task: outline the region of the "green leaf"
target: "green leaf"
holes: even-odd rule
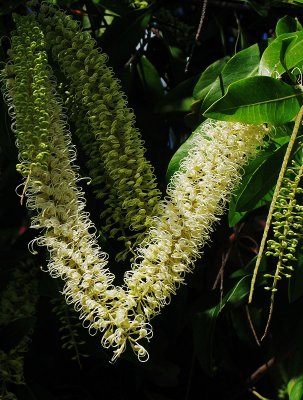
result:
[[[139,63],[137,65],[138,73],[140,77],[143,88],[147,95],[151,95],[155,100],[161,98],[163,95],[163,87],[161,83],[159,75],[156,69],[152,63],[145,57],[147,56],[142,56]]]
[[[234,193],[235,211],[240,212],[253,210],[260,200],[275,186],[287,146],[287,143],[274,151],[268,151],[266,150],[261,152],[253,159],[249,163],[245,168],[243,177],[241,182]]]
[[[194,89],[193,94],[194,98],[196,99],[200,99],[204,98],[213,86],[214,82],[225,66],[227,62],[229,57],[224,57],[216,61],[206,68],[202,74],[201,75]]]
[[[203,122],[203,123],[199,125],[199,133],[195,130],[187,139],[178,149],[174,154],[169,163],[166,174],[166,180],[169,181],[174,173],[179,170],[181,162],[188,154],[188,153],[191,149],[193,145],[193,141],[195,137],[197,134],[201,135],[201,127],[206,121]]]
[[[301,400],[303,396],[303,375],[291,379],[288,383],[287,388],[288,397],[289,395],[289,400]]]
[[[260,60],[260,50],[257,44],[255,44],[239,52],[235,55],[228,61],[220,74],[211,87],[202,104],[201,109],[201,115],[215,102],[223,96],[230,84],[231,84],[241,79],[256,75],[258,71],[258,68]]]
[[[285,69],[281,62],[281,55],[283,51],[284,64],[285,63],[288,69],[292,68],[298,63],[291,60],[287,59],[288,46],[294,42],[298,43],[302,40],[303,36],[303,31],[298,32],[286,33],[279,35],[265,50],[261,58],[259,69],[259,74],[264,76],[268,76],[281,75],[285,72]],[[291,58],[295,58],[292,55]]]
[[[167,182],[169,182],[174,173],[179,170],[182,159],[187,156],[188,152],[192,147],[192,143],[196,133],[192,133],[188,139],[182,144],[174,154],[169,163],[166,174],[166,178]]]
[[[228,215],[228,219],[229,227],[232,227],[239,223],[247,214],[248,212],[262,207],[267,204],[271,204],[270,203],[272,199],[272,191],[270,191],[262,198],[248,211],[237,211],[236,207],[237,205],[236,200],[237,202],[237,197],[235,196],[232,197],[229,203]]]
[[[230,85],[226,94],[205,112],[204,116],[216,119],[234,122],[240,122],[254,124],[264,123],[279,124],[283,124],[294,119],[300,108],[298,97],[303,95],[291,86],[281,81],[265,76],[256,76],[240,80]]]
[[[278,20],[275,31],[277,36],[281,35],[286,33],[295,32],[302,29],[302,27],[297,18],[294,18],[288,15],[285,15],[284,17]]]
[[[193,89],[198,79],[197,75],[190,78],[180,83],[175,87],[168,92],[159,103],[154,112],[163,113],[187,112],[189,112],[193,103],[194,99],[192,95]]]
[[[303,53],[302,55],[303,47],[303,31],[300,32],[298,32],[298,36],[292,40],[290,44],[287,47],[284,58],[284,64],[287,69],[290,70],[295,67],[296,67],[300,68],[302,74]]]
[[[255,209],[265,204],[271,200],[271,193],[276,183],[288,143],[288,141],[275,150],[265,150],[261,152],[253,159],[248,163],[244,169],[244,173],[241,181],[234,192],[231,203],[233,202],[231,213],[241,213]],[[297,152],[301,147],[302,138],[300,135],[296,140],[293,154],[297,154]]]

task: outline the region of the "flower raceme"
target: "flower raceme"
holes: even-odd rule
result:
[[[141,360],[147,360],[148,354],[141,342],[152,337],[150,321],[167,304],[185,278],[185,274],[193,270],[195,260],[200,254],[202,245],[209,240],[210,233],[223,210],[232,189],[239,180],[242,167],[260,144],[266,131],[263,127],[216,121],[208,121],[197,128],[192,149],[182,163],[180,169],[173,177],[167,191],[167,197],[160,204],[156,214],[151,220],[147,235],[138,247],[131,271],[127,272],[122,287],[112,285],[114,277],[107,267],[107,256],[98,246],[96,237],[92,232],[94,227],[85,210],[85,200],[83,194],[77,187],[78,173],[74,162],[76,155],[55,88],[50,68],[46,64],[40,77],[29,79],[27,86],[19,85],[25,75],[33,72],[18,67],[23,61],[21,48],[15,49],[17,43],[25,47],[30,37],[34,42],[39,39],[30,36],[39,27],[31,15],[16,18],[17,31],[13,33],[11,56],[15,75],[13,82],[7,75],[7,67],[3,72],[3,79],[7,84],[5,96],[8,100],[14,121],[22,165],[31,165],[31,173],[27,175],[25,191],[27,198],[27,207],[36,212],[31,222],[32,227],[41,230],[36,243],[47,247],[49,254],[48,268],[52,277],[59,277],[65,281],[63,292],[68,304],[73,304],[84,325],[92,334],[102,332],[102,346],[114,349],[113,361],[119,357],[128,343]],[[29,147],[36,143],[36,132],[40,132],[40,122],[46,131],[43,137],[47,150],[43,156],[43,164],[34,162],[36,158],[34,153],[23,153],[21,145],[23,138]],[[32,108],[18,106],[24,95],[28,101],[35,101],[32,84],[37,81],[40,86],[40,100],[45,106],[44,119],[40,120],[37,114],[32,115]],[[42,45],[36,49],[35,58],[44,59],[46,52],[42,34],[39,30]],[[30,121],[32,117],[32,125],[23,128],[22,121]],[[21,57],[16,57],[18,49]],[[133,196],[139,195],[134,191]]]
[[[214,224],[218,219],[219,215],[223,213],[225,204],[233,188],[240,179],[240,169],[246,162],[248,157],[253,155],[265,134],[265,127],[209,120],[196,129],[192,150],[182,162],[180,170],[174,174],[167,191],[167,199],[162,201],[160,215],[154,218],[154,222],[145,239],[136,251],[138,255],[132,271],[127,273],[125,280],[129,294],[136,299],[137,311],[145,315],[148,320],[156,315],[165,304],[169,303],[171,294],[175,294],[177,288],[184,280],[185,274],[193,269],[195,259],[199,256],[201,248],[208,240]]]
[[[26,20],[16,15],[15,16],[15,21],[18,27],[18,34],[12,36],[12,46],[14,50],[10,55],[14,64],[8,63],[6,66],[6,75],[18,75],[18,79],[12,80],[8,80],[8,84],[13,84],[14,100],[14,106],[9,106],[9,113],[13,120],[12,129],[16,135],[19,149],[19,156],[20,164],[17,165],[17,169],[25,177],[29,175],[31,170],[34,165],[45,166],[45,158],[48,152],[47,137],[47,130],[48,126],[46,104],[44,101],[45,95],[43,82],[47,79],[47,54],[41,51],[45,44],[44,40],[44,36],[38,26],[34,22],[33,15]],[[6,99],[9,104],[10,99]]]
[[[104,224],[103,230],[109,233],[111,237],[115,237],[124,242],[127,251],[122,252],[117,258],[125,259],[125,255],[138,243],[149,224],[150,217],[156,213],[161,193],[157,187],[156,180],[150,164],[144,156],[145,151],[140,134],[134,125],[135,117],[133,113],[127,106],[127,102],[118,81],[114,76],[112,71],[106,64],[107,56],[96,48],[95,42],[89,34],[81,30],[78,23],[64,13],[50,6],[42,4],[38,17],[45,35],[48,47],[53,58],[59,65],[70,85],[68,89],[69,96],[68,103],[72,113],[72,118],[77,128],[77,133],[87,159],[86,165],[94,187],[97,198],[102,198],[106,207],[101,214],[101,218]],[[85,127],[82,120],[86,121]]]

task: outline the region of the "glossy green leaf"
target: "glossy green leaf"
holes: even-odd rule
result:
[[[232,201],[235,203],[232,212],[240,212],[251,211],[268,202],[271,200],[271,192],[276,183],[288,143],[288,141],[275,150],[265,150],[261,152],[253,159],[248,163],[244,170],[244,174],[240,183],[234,192]],[[294,148],[294,155],[301,147],[302,138],[300,135],[296,140]]]
[[[241,79],[253,76],[257,74],[260,60],[260,50],[257,44],[255,44],[239,52],[235,55],[228,61],[220,74],[212,85],[202,104],[201,109],[201,115],[215,102],[223,96],[230,84],[231,84]]]
[[[298,67],[301,71],[302,74],[303,53],[302,55],[303,49],[303,31],[300,31],[297,37],[291,41],[291,42],[287,47],[284,58],[284,64],[287,69],[290,70],[295,67]]]
[[[201,75],[193,91],[193,95],[195,99],[200,99],[204,98],[213,86],[217,77],[219,75],[226,64],[228,60],[228,57],[224,57],[216,61],[206,68]]]
[[[281,35],[286,33],[295,32],[302,29],[302,27],[297,18],[294,18],[288,15],[285,15],[284,17],[278,20],[275,31],[277,36]]]
[[[236,207],[237,205],[237,197],[235,196],[232,197],[229,203],[228,214],[228,219],[229,227],[233,227],[241,221],[247,214],[250,211],[252,211],[262,207],[265,205],[270,204],[272,197],[273,192],[270,190],[267,194],[260,199],[253,207],[251,207],[249,211],[241,211],[237,211]]]
[[[300,42],[303,38],[303,31],[298,32],[286,33],[279,35],[265,50],[261,58],[259,69],[259,74],[265,76],[271,76],[275,77],[282,75],[285,71],[285,69],[281,62],[281,53],[284,52],[285,63],[287,61],[286,58],[288,49],[287,48],[293,41]],[[295,67],[296,63],[292,65],[289,60],[286,65],[288,69]]]
[[[191,149],[193,145],[193,141],[195,137],[197,134],[201,135],[201,127],[203,123],[199,125],[199,133],[195,130],[187,139],[178,149],[174,154],[170,161],[167,169],[166,176],[167,181],[169,181],[174,173],[179,170],[181,162],[187,155],[188,153]]]
[[[289,400],[301,400],[303,397],[303,375],[301,375],[299,376],[294,378],[289,381],[287,387],[287,391],[289,398]]]
[[[169,163],[166,174],[166,178],[167,182],[169,181],[174,173],[179,170],[182,159],[187,156],[188,152],[192,147],[193,140],[195,136],[195,133],[193,133],[178,149],[174,154]]]
[[[283,124],[294,119],[300,108],[299,97],[303,95],[293,87],[281,81],[265,76],[255,76],[238,81],[229,86],[226,95],[219,100],[208,109],[203,115],[207,117],[226,121],[256,124],[262,123]]]
[[[156,69],[152,63],[145,57],[147,56],[142,56],[139,63],[137,65],[138,72],[140,77],[142,86],[144,90],[147,95],[151,95],[153,99],[157,100],[163,96],[163,87],[161,83],[159,75]]]
[[[273,151],[262,151],[253,159],[249,163],[245,168],[243,177],[241,182],[234,193],[235,211],[239,212],[248,211],[254,209],[258,202],[275,186],[287,146],[286,144]]]

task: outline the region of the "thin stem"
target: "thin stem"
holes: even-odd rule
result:
[[[261,262],[266,243],[269,230],[274,211],[275,206],[282,183],[291,154],[295,141],[296,137],[298,133],[302,118],[303,118],[303,105],[296,117],[295,124],[293,130],[283,161],[280,171],[275,190],[273,196],[269,211],[266,222],[266,224],[261,242],[260,247],[255,266],[251,283],[249,298],[248,302],[251,304],[257,275]]]
[[[253,321],[252,321],[248,306],[246,304],[245,308],[248,321],[250,328],[253,334],[254,338],[256,342],[259,347],[261,346],[261,344],[259,340],[253,324]]]
[[[254,396],[261,400],[271,400],[267,398],[266,398],[259,394],[256,390],[252,389],[251,392]]]
[[[193,43],[191,51],[185,68],[185,73],[187,73],[188,72],[190,63],[193,56],[194,51],[197,44],[199,44],[199,39],[201,32],[203,23],[205,16],[206,11],[207,3],[208,0],[203,0],[201,15],[199,23],[195,37],[194,43]]]

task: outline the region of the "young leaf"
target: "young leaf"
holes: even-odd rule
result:
[[[295,32],[303,29],[297,18],[294,18],[288,15],[285,15],[284,17],[278,20],[275,31],[277,36],[278,36],[285,33]]]
[[[204,113],[204,116],[215,119],[236,122],[255,124],[263,123],[282,124],[293,120],[300,108],[298,97],[303,95],[291,86],[281,81],[265,76],[255,76],[238,81],[229,86],[227,93]]]
[[[222,70],[225,66],[228,60],[228,57],[224,57],[216,61],[206,68],[201,75],[193,91],[193,95],[195,99],[200,99],[204,98],[213,86],[216,79],[221,72]]]
[[[289,70],[297,66],[298,67],[302,69],[303,57],[303,31],[301,31],[296,38],[291,41],[286,50],[284,60],[285,58],[285,65],[288,70]]]
[[[289,398],[289,400],[297,400],[302,399],[303,395],[303,375],[301,375],[299,376],[294,378],[289,381],[287,387],[287,391]]]
[[[285,69],[281,62],[281,54],[283,49],[285,57],[285,63],[286,61],[287,48],[293,41],[302,40],[303,36],[303,31],[299,32],[293,32],[281,34],[266,48],[261,58],[259,69],[259,74],[265,76],[273,76],[274,74],[281,75],[285,72]],[[296,64],[291,65],[289,62],[286,64],[288,69],[293,68]]]
[[[255,44],[239,52],[230,59],[225,66],[220,74],[212,85],[203,102],[201,108],[201,114],[207,110],[212,104],[223,96],[230,84],[239,80],[245,78],[253,76],[257,74],[260,60],[260,50],[257,44]]]

